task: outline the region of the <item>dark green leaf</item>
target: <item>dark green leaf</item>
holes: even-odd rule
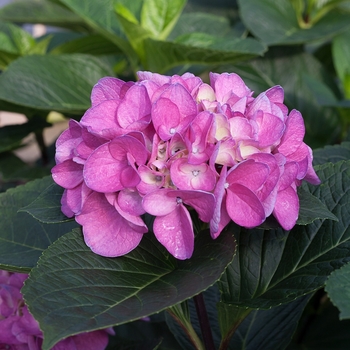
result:
[[[102,76],[112,75],[111,69],[105,62],[94,56],[78,54],[73,54],[69,55],[61,55],[49,56],[33,55],[20,58],[9,65],[7,70],[0,75],[0,99],[4,100],[11,103],[47,111],[53,110],[72,113],[82,113],[90,107],[90,96],[92,87]]]
[[[15,149],[19,147],[23,138],[27,136],[29,133],[42,130],[44,127],[51,126],[46,121],[40,118],[35,118],[26,123],[17,125],[11,125],[5,126],[0,128],[0,153],[8,151]]]
[[[299,110],[302,114],[304,118],[306,129],[305,142],[313,148],[322,147],[326,144],[333,143],[340,138],[341,127],[340,129],[341,122],[337,110],[320,105],[318,99],[317,85],[325,85],[336,95],[337,88],[334,84],[333,80],[324,69],[320,63],[311,54],[305,53],[301,53],[294,49],[285,47],[281,48],[270,49],[264,58],[256,59],[246,64],[245,63],[237,65],[232,69],[241,76],[246,83],[256,94],[266,90],[274,85],[281,85],[285,92],[285,102],[290,110],[295,109]]]
[[[84,25],[84,21],[78,16],[66,8],[47,0],[24,0],[12,2],[0,9],[0,19],[17,23],[39,23],[56,26]]]
[[[176,38],[185,34],[196,33],[203,33],[219,37],[220,36],[224,36],[229,33],[230,29],[230,23],[228,18],[207,13],[191,12],[193,13],[183,13],[180,17],[169,37],[169,40],[175,40]]]
[[[350,318],[350,265],[348,264],[335,271],[331,274],[326,282],[325,289],[333,304],[339,309],[340,313],[339,317],[341,320]]]
[[[311,28],[305,29],[300,28],[297,19],[295,11],[290,0],[238,0],[242,19],[248,29],[257,37],[268,45],[285,44],[300,44],[319,39],[328,39],[342,32],[350,27],[350,14],[341,10],[336,10],[331,11],[320,20],[314,24]]]
[[[298,225],[306,225],[311,223],[317,219],[328,219],[338,221],[338,218],[331,212],[328,209],[325,205],[321,200],[310,193],[309,188],[305,183],[304,186],[298,188],[298,195],[300,203],[299,216],[297,222]]]
[[[64,43],[56,47],[49,53],[54,54],[79,53],[98,55],[115,54],[120,53],[120,49],[114,44],[103,36],[98,34],[81,37]]]
[[[75,230],[57,241],[43,254],[37,267],[33,269],[23,291],[26,300],[33,315],[39,322],[45,338],[43,349],[50,349],[56,342],[65,337],[82,332],[106,327],[131,321],[162,310],[183,301],[206,289],[219,279],[227,265],[233,259],[235,244],[232,234],[226,231],[217,240],[212,240],[208,231],[203,231],[196,237],[194,254],[190,260],[179,261],[168,254],[151,233],[145,234],[140,245],[127,255],[117,258],[105,258],[93,253],[85,244],[80,230]]]
[[[230,343],[229,349],[262,350],[268,350],[285,349],[290,342],[293,335],[297,327],[299,320],[306,305],[310,298],[310,296],[303,296],[294,301],[287,304],[275,307],[269,310],[256,310],[251,312],[243,321],[236,331]]]
[[[221,284],[223,302],[253,308],[267,308],[291,301],[298,297],[311,292],[323,286],[329,274],[350,260],[350,217],[349,213],[350,191],[350,161],[333,164],[328,163],[317,168],[317,172],[322,182],[320,186],[310,186],[310,192],[321,200],[332,213],[337,217],[339,221],[325,220],[317,220],[306,226],[295,226],[290,232],[279,229],[264,231],[257,229],[249,230],[237,227],[233,229],[238,243],[237,255],[224,274]]]
[[[3,269],[24,272],[28,272],[31,268],[35,266],[42,252],[59,237],[78,226],[75,222],[66,223],[58,225],[50,225],[42,224],[26,213],[17,212],[19,209],[27,205],[40,195],[43,190],[47,188],[48,184],[52,182],[51,177],[46,178],[30,182],[25,185],[19,186],[4,193],[0,194],[0,267]]]
[[[339,145],[326,146],[323,148],[317,149],[313,151],[314,160],[313,161],[314,164],[317,165],[323,164],[329,162],[335,163],[339,161],[346,160],[350,160],[350,142],[344,142]]]
[[[350,325],[350,320],[339,320],[339,312],[336,307],[334,307],[328,299],[323,297],[319,302],[319,306],[311,313],[310,306],[306,313],[306,317],[301,320],[300,328],[298,331],[296,338],[291,346],[286,349],[291,350],[297,350],[301,349],[310,350],[344,350],[348,349],[350,342],[350,335],[349,331]]]
[[[211,65],[227,63],[233,63],[249,59],[264,53],[265,47],[257,41],[253,39],[234,39],[230,41],[218,38],[208,46],[203,47],[197,40],[197,46],[188,45],[172,42],[157,41],[150,39],[145,40],[146,61],[144,64],[149,70],[163,73],[175,66],[186,64],[196,64]]]
[[[35,219],[40,221],[40,222],[49,224],[66,222],[71,220],[64,215],[61,210],[61,205],[60,203],[64,189],[53,182],[52,178],[51,181],[47,180],[47,186],[42,192],[33,202],[26,206],[20,209],[19,212],[26,212],[34,217]]]
[[[9,183],[14,182],[17,186],[19,182],[22,184],[29,181],[36,179],[41,178],[50,174],[50,170],[46,168],[40,166],[30,165],[24,162],[19,158],[11,152],[6,152],[1,154],[0,155],[0,183]]]

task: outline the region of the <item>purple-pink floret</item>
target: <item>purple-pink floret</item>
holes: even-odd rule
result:
[[[43,336],[38,323],[29,312],[25,304],[21,292],[22,285],[29,275],[18,273],[11,273],[6,271],[0,270],[0,349],[17,350],[42,350]],[[108,343],[108,334],[114,334],[112,327],[104,330],[100,330],[84,333],[69,337],[57,343],[51,350],[101,350],[105,349]]]
[[[160,243],[177,259],[186,259],[191,257],[194,247],[194,235],[192,221],[189,210],[196,211],[201,221],[208,224],[211,236],[215,239],[230,221],[247,228],[253,228],[263,223],[272,214],[285,230],[291,230],[296,223],[299,211],[297,188],[304,179],[314,185],[321,183],[312,166],[312,151],[303,141],[305,130],[304,122],[299,110],[288,111],[284,103],[284,90],[279,86],[273,87],[253,98],[253,93],[239,76],[233,73],[210,74],[210,84],[205,83],[199,78],[188,72],[181,76],[166,76],[149,72],[138,72],[138,82],[127,82],[111,77],[102,78],[93,88],[91,97],[92,105],[79,122],[71,120],[68,129],[58,138],[56,146],[56,165],[52,170],[54,181],[65,189],[62,199],[62,212],[82,225],[85,242],[95,253],[108,257],[122,256],[135,249],[148,229],[141,216],[146,213],[155,216],[153,231]]]

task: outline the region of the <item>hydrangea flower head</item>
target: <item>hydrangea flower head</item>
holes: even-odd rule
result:
[[[91,96],[92,107],[87,110],[80,122],[71,121],[68,129],[58,138],[56,146],[56,165],[52,170],[54,181],[65,189],[62,199],[62,211],[82,225],[85,242],[96,253],[110,258],[127,254],[137,246],[148,229],[143,220],[144,213],[155,216],[152,230],[160,243],[177,259],[190,259],[194,248],[194,233],[190,212],[195,212],[201,221],[208,224],[211,236],[215,239],[230,221],[247,228],[259,226],[268,216],[273,215],[284,229],[289,230],[296,224],[299,211],[297,189],[303,179],[315,185],[320,182],[312,166],[312,151],[303,141],[305,130],[303,118],[297,110],[288,111],[284,103],[284,92],[281,86],[273,87],[255,97],[239,75],[232,73],[210,73],[210,84],[205,83],[199,78],[190,73],[179,76],[167,76],[149,72],[138,72],[138,82],[127,82],[111,77],[102,78],[93,88]]]
[[[0,270],[0,349],[19,350],[41,350],[43,341],[43,335],[36,320],[29,312],[25,304],[21,292],[22,285],[29,275],[17,273],[11,273],[6,271]],[[82,333],[62,340],[55,345],[51,350],[101,350],[105,349],[108,343],[108,334],[115,334],[112,328],[104,330],[100,330],[86,333]]]

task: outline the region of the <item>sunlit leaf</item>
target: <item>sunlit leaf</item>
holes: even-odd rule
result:
[[[96,84],[98,80],[104,76],[112,75],[111,69],[105,62],[94,56],[78,54],[70,55],[34,55],[22,57],[13,62],[6,71],[0,75],[0,99],[15,104],[48,111],[54,110],[62,112],[77,113],[82,113],[90,107],[90,96],[92,87]]]

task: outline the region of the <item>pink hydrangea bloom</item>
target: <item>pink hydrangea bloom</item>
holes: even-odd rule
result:
[[[65,189],[62,199],[62,211],[82,225],[85,242],[95,252],[104,256],[113,257],[124,255],[134,249],[148,230],[142,218],[145,213],[155,216],[153,230],[156,237],[167,250],[179,260],[191,257],[194,247],[194,232],[189,210],[194,210],[200,219],[210,227],[211,236],[215,239],[231,220],[244,227],[251,228],[259,225],[272,214],[284,229],[290,230],[298,219],[299,203],[297,189],[303,179],[315,185],[320,182],[312,166],[312,151],[304,142],[305,127],[301,114],[296,109],[289,112],[284,103],[284,90],[278,85],[256,96],[236,73],[210,74],[210,84],[204,83],[200,78],[188,73],[181,76],[166,76],[149,72],[138,72],[138,82],[125,82],[116,78],[107,77],[100,80],[93,88],[91,96],[92,105],[79,122],[71,121],[68,129],[57,140],[56,166],[52,170],[53,180]]]
[[[0,349],[19,350],[42,350],[43,335],[36,320],[29,312],[27,307],[24,302],[21,292],[22,286],[28,275],[17,273],[11,273],[6,271],[0,270]],[[99,330],[72,336],[62,340],[53,347],[52,350],[101,350],[105,349],[108,343],[108,334],[114,334],[113,328],[103,330]]]

